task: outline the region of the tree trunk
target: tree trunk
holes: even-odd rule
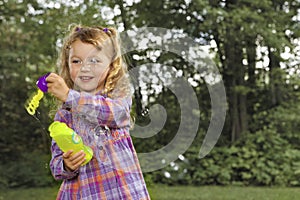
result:
[[[242,64],[242,47],[240,43],[234,39],[234,35],[230,33],[237,31],[232,30],[228,30],[226,41],[224,45],[225,49],[225,56],[226,58],[224,72],[223,71],[224,76],[224,80],[227,90],[228,99],[229,105],[229,112],[231,127],[231,141],[237,140],[248,127],[247,112],[247,106],[246,95],[241,91],[240,86],[245,86],[244,76],[244,72]]]
[[[225,29],[225,33],[223,41],[223,45],[218,45],[224,47],[224,51],[225,59],[223,67],[224,67],[223,76],[227,94],[228,98],[229,112],[229,121],[231,129],[230,131],[231,135],[231,142],[235,141],[241,137],[244,132],[248,131],[248,121],[247,98],[247,86],[245,80],[245,71],[244,67],[242,63],[243,57],[243,38],[240,34],[240,26],[233,21],[233,17],[230,16],[230,12],[234,10],[234,6],[236,6],[237,2],[236,0],[232,0],[230,1],[226,1],[226,9],[229,14],[225,20],[227,26]]]
[[[224,76],[224,80],[227,90],[228,99],[229,105],[229,112],[231,127],[231,142],[235,141],[240,138],[242,134],[248,130],[248,124],[247,101],[247,94],[245,82],[244,78],[245,76],[245,71],[244,67],[242,63],[243,55],[243,47],[240,40],[237,36],[239,29],[238,25],[233,27],[227,27],[224,41],[225,57]]]
[[[268,47],[269,55],[269,60],[270,60],[269,64],[270,72],[270,95],[271,105],[272,107],[277,105],[281,104],[282,100],[282,93],[281,88],[279,83],[282,83],[283,81],[281,77],[280,71],[277,69],[280,69],[280,61],[276,55],[275,52],[272,52],[270,47]]]
[[[251,117],[254,112],[254,105],[256,101],[256,96],[254,90],[255,92],[256,86],[256,78],[255,74],[256,64],[256,45],[255,43],[256,37],[253,37],[249,38],[246,44],[247,64],[247,71],[248,75],[247,86],[250,90],[251,91],[247,94],[248,104],[247,108],[250,115],[249,117]]]

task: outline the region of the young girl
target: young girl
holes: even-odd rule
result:
[[[76,26],[65,40],[61,55],[61,76],[51,73],[46,79],[49,92],[64,103],[58,110],[54,120],[64,122],[78,134],[82,137],[84,144],[92,148],[94,155],[90,162],[84,165],[85,157],[84,151],[73,154],[72,150],[63,153],[53,140],[51,145],[52,156],[50,167],[54,178],[63,181],[56,198],[61,200],[86,199],[93,200],[100,199],[115,200],[128,199],[139,200],[150,199],[131,138],[129,134],[131,99],[129,82],[124,64],[121,57],[118,43],[116,30],[112,28]]]

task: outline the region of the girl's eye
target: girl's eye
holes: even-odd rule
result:
[[[89,59],[88,63],[91,64],[96,64],[100,63],[100,59],[96,58],[93,58]]]
[[[81,60],[79,60],[75,59],[70,62],[73,64],[81,64],[82,63]]]

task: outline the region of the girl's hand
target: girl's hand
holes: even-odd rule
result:
[[[49,94],[50,93],[60,100],[64,102],[66,101],[68,96],[69,90],[69,89],[65,82],[63,78],[58,75],[54,73],[52,73],[46,78],[48,90]]]
[[[82,164],[84,163],[85,159],[85,153],[82,151],[77,152],[76,154],[72,155],[73,151],[71,149],[63,154],[63,158],[65,169],[68,171],[74,171],[78,169],[81,165]]]

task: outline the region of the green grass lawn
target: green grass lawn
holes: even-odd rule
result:
[[[190,187],[192,186],[176,186],[172,187],[163,185],[156,185],[148,188],[151,194],[153,200],[296,200],[300,199],[300,188],[285,188],[275,187],[271,188],[267,187],[238,187],[232,186],[228,187],[212,186]],[[0,200],[54,200],[58,188],[34,188],[30,189],[18,189],[0,190]]]

